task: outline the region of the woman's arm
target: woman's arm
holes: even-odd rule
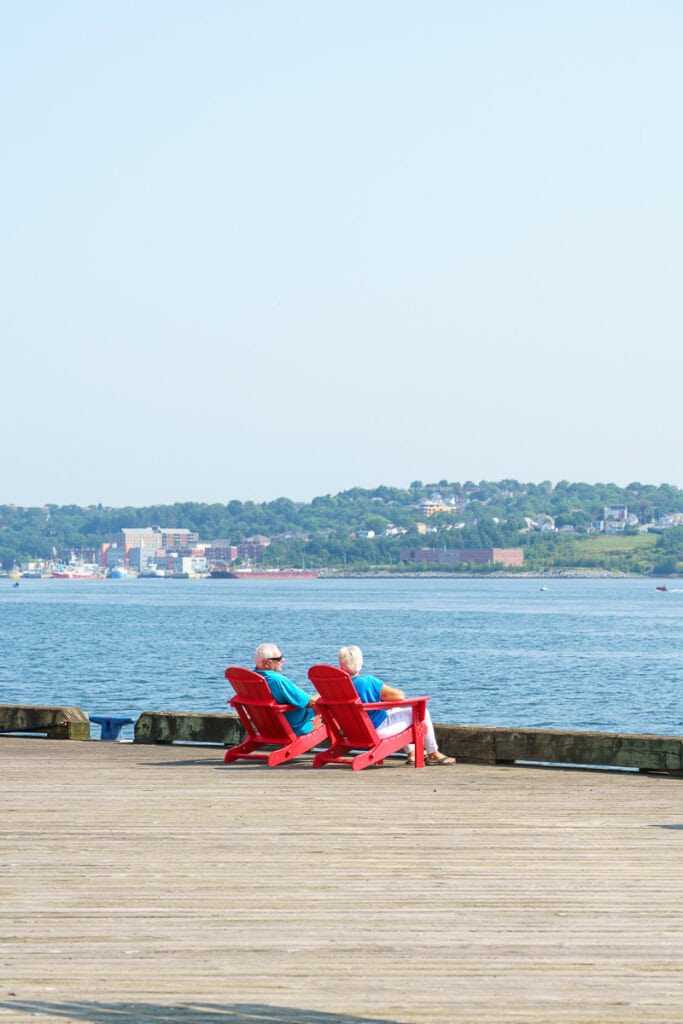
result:
[[[396,700],[400,700],[404,699],[405,695],[403,691],[383,683],[380,694],[380,700],[385,701]]]

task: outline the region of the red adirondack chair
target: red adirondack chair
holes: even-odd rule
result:
[[[428,696],[375,703],[363,703],[357,693],[350,676],[344,670],[328,665],[314,665],[307,674],[320,696],[317,704],[330,737],[330,747],[314,755],[313,767],[317,768],[330,763],[350,765],[353,770],[361,770],[367,766],[381,764],[384,758],[410,743],[415,744],[415,767],[424,768],[424,720]],[[386,738],[379,737],[368,714],[372,709],[413,706],[413,724],[401,732]],[[355,750],[363,751],[353,756],[346,756]]]
[[[247,739],[227,751],[224,758],[225,764],[241,759],[265,761],[269,767],[274,767],[310,750],[327,739],[327,730],[323,724],[309,733],[299,736],[293,731],[284,713],[294,709],[289,705],[276,703],[264,678],[256,672],[241,667],[231,666],[226,669],[225,675],[235,691],[235,696],[228,702],[236,711],[247,733]],[[276,747],[268,752],[258,748]]]

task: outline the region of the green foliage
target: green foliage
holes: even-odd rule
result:
[[[400,572],[400,550],[404,547],[468,548],[473,547],[524,547],[526,569],[607,567],[632,572],[651,572],[655,566],[683,561],[683,527],[641,534],[629,528],[626,535],[611,537],[584,534],[591,521],[602,518],[605,505],[625,504],[643,521],[683,510],[683,491],[667,484],[657,486],[633,482],[623,489],[614,484],[558,482],[524,483],[514,479],[459,483],[443,479],[429,484],[415,479],[407,489],[381,485],[373,489],[353,488],[334,495],[322,495],[305,504],[282,496],[265,503],[235,500],[210,504],[189,502],[143,507],[110,508],[49,505],[41,508],[0,507],[0,559],[5,570],[17,562],[50,557],[54,547],[63,558],[72,550],[94,550],[124,527],[184,527],[198,533],[202,540],[226,539],[234,544],[258,533],[273,539],[262,555],[263,565],[352,568],[390,566]],[[437,495],[454,503],[452,513],[441,513],[426,521],[419,501]],[[543,515],[553,517],[557,526],[573,526],[572,533],[543,533],[528,529],[527,521]],[[451,567],[419,569],[412,564],[410,571],[452,571]],[[407,530],[404,536],[386,535],[391,527]],[[417,522],[427,522],[428,534],[418,533]],[[374,530],[374,539],[361,535]]]
[[[677,570],[678,559],[676,555],[665,555],[656,560],[653,566],[653,573],[656,575],[672,575]]]
[[[683,527],[673,527],[665,530],[657,531],[657,549],[661,552],[683,555]]]

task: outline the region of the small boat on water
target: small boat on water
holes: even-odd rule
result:
[[[666,585],[660,585],[656,587],[656,590],[666,592],[668,589]]]
[[[109,578],[118,579],[136,578],[136,574],[132,572],[122,565],[119,565],[112,568],[109,573]]]

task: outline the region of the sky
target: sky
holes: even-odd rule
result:
[[[415,479],[683,483],[681,451],[683,167],[683,5],[677,0],[596,0],[553,3],[518,0],[286,0],[118,1],[0,0],[0,376],[0,504],[141,505],[182,501],[305,499],[354,487],[407,486]]]

